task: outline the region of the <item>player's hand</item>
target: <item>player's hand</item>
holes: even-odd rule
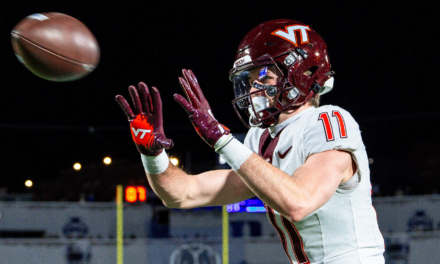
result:
[[[183,77],[179,77],[179,81],[188,99],[188,101],[182,96],[178,94],[174,94],[174,99],[184,108],[189,115],[191,121],[197,132],[209,146],[214,147],[219,138],[224,135],[230,134],[230,130],[215,119],[213,115],[210,107],[202,92],[197,80],[195,76],[191,70],[182,69]]]
[[[173,141],[164,135],[163,126],[162,103],[159,92],[156,87],[152,87],[151,92],[145,83],[142,82],[138,84],[139,94],[135,86],[131,86],[128,88],[134,105],[135,113],[132,110],[130,106],[123,96],[119,95],[115,96],[117,101],[128,118],[130,125],[132,137],[140,153],[149,156],[157,156],[165,149],[169,149],[173,147]]]

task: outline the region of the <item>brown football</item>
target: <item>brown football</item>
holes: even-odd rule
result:
[[[96,39],[89,29],[80,21],[70,16],[59,13],[39,13],[28,16],[15,26],[11,33],[11,38],[13,49],[18,59],[32,72],[38,76],[47,80],[63,82],[76,80],[85,76],[93,71],[98,64],[100,56],[100,50]]]

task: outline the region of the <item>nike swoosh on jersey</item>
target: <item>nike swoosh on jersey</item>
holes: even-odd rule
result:
[[[290,150],[291,150],[292,146],[288,148],[283,154],[279,151],[278,150],[278,154],[279,158],[284,159]]]

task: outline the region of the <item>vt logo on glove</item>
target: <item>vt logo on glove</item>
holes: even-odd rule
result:
[[[163,126],[162,103],[159,92],[156,87],[152,87],[151,92],[145,83],[142,82],[138,84],[138,91],[135,86],[130,86],[129,91],[134,105],[135,113],[133,111],[128,103],[123,96],[119,95],[116,96],[116,100],[119,104],[126,115],[130,124],[132,137],[139,152],[148,156],[157,156],[165,149],[169,149],[173,147],[173,141],[164,135]]]
[[[141,134],[140,139],[143,139],[145,135],[145,133],[147,133],[151,132],[151,130],[141,129],[140,128],[136,130],[133,126],[132,129],[132,130],[134,134],[135,139],[138,136],[139,132],[142,132],[142,136]]]

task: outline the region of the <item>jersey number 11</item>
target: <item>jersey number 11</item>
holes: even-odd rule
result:
[[[330,119],[328,112],[322,112],[324,113],[320,113],[318,120],[321,120],[323,124],[326,136],[326,140],[329,141],[334,141],[335,139]],[[347,138],[347,133],[344,119],[343,118],[339,111],[332,111],[332,117],[335,117],[338,123],[339,131],[341,139],[342,138]]]

